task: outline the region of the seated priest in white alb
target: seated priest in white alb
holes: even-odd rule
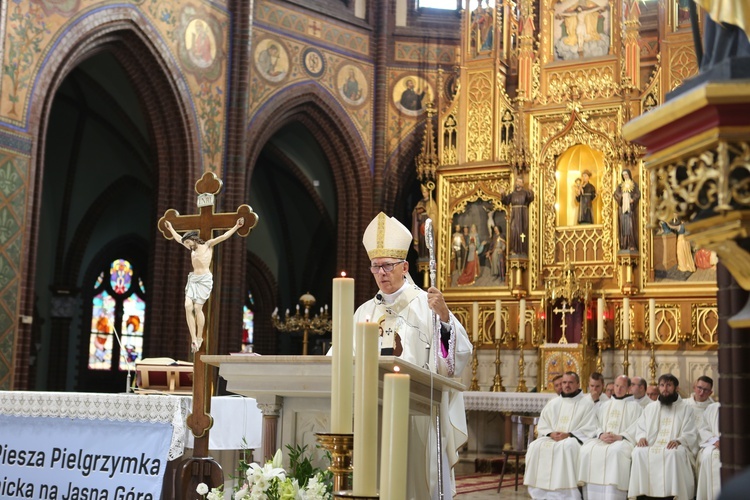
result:
[[[720,436],[719,427],[719,413],[720,403],[715,403],[707,407],[703,415],[703,425],[699,431],[700,437],[700,450],[698,456],[698,476],[696,496],[696,500],[713,500],[717,498],[720,492],[721,481],[720,478],[720,457],[719,440]]]
[[[644,407],[653,402],[647,395],[647,384],[645,380],[641,377],[632,377],[631,380],[630,390],[630,394],[633,395],[635,401]]]
[[[580,380],[576,372],[566,372],[562,379],[563,388],[561,396],[551,399],[542,410],[537,428],[538,438],[531,443],[526,454],[526,470],[523,483],[528,487],[529,496],[536,499],[581,499],[577,484],[579,453],[582,445],[595,434],[596,426],[596,410],[593,402],[582,395],[580,388]]]
[[[602,374],[594,371],[589,377],[588,392],[584,397],[591,400],[596,405],[606,401],[610,398],[604,393],[604,378]]]
[[[638,421],[635,435],[636,445],[632,454],[631,474],[628,493],[630,497],[643,495],[655,497],[674,497],[678,500],[687,500],[693,498],[695,489],[693,466],[698,443],[698,434],[692,407],[686,404],[677,392],[679,380],[673,374],[664,374],[658,379],[659,399],[646,407]]]
[[[600,499],[613,500],[626,499],[630,475],[631,455],[635,443],[634,436],[636,423],[643,409],[628,393],[630,379],[624,374],[615,379],[613,396],[597,408],[597,422],[596,439],[592,439],[585,443],[580,451],[578,483],[584,483],[583,494],[584,499]]]
[[[371,321],[380,324],[381,340],[381,354],[396,356],[413,364],[448,377],[459,377],[471,357],[472,345],[464,328],[448,308],[440,290],[431,286],[426,292],[412,282],[408,274],[409,264],[405,259],[413,240],[412,232],[397,220],[381,212],[368,226],[364,232],[363,243],[370,259],[370,268],[379,289],[375,296],[360,306],[354,314],[355,322]],[[444,495],[440,496],[438,484],[437,436],[434,420],[427,416],[412,416],[409,432],[407,498],[418,500],[443,498],[451,499],[453,490],[452,469],[458,460],[458,449],[466,442],[468,434],[462,393],[451,391],[443,394],[440,410]]]
[[[685,399],[686,404],[693,406],[698,413],[697,414],[701,416],[708,406],[715,403],[711,396],[713,392],[713,380],[709,377],[704,375],[697,379],[693,387],[693,393],[690,397]]]

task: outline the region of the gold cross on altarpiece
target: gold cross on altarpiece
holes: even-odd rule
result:
[[[566,336],[567,323],[566,322],[566,314],[575,312],[575,308],[571,307],[567,309],[567,301],[562,301],[562,307],[553,309],[552,312],[561,314],[562,319],[561,324],[562,335],[559,344],[567,344],[568,342]]]
[[[170,232],[166,229],[165,222],[169,221],[177,232],[198,230],[200,238],[206,241],[212,238],[214,230],[231,229],[240,217],[244,217],[244,225],[236,231],[239,236],[246,237],[257,223],[258,217],[249,205],[242,204],[234,213],[214,213],[215,199],[222,189],[223,183],[213,172],[206,172],[196,183],[195,187],[198,197],[199,214],[181,215],[174,209],[168,209],[158,223],[158,228],[167,239],[172,239]],[[193,376],[193,410],[187,419],[187,424],[195,436],[194,457],[208,457],[208,432],[214,421],[210,415],[210,398],[214,384],[213,375],[209,375],[208,368],[201,360],[201,354],[215,352],[216,347],[211,336],[211,329],[214,313],[218,313],[214,305],[219,303],[219,290],[215,286],[207,305],[207,319],[204,326],[203,337],[204,341],[201,347],[195,354]],[[217,251],[211,264],[216,283],[220,280]]]

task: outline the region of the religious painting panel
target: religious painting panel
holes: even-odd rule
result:
[[[643,224],[640,233],[643,243],[643,250],[646,263],[643,274],[644,286],[657,285],[664,287],[677,286],[686,290],[697,287],[711,294],[716,285],[718,257],[715,252],[700,248],[690,241],[689,232],[684,221],[676,213],[671,216],[655,220],[653,225]],[[652,208],[652,197],[643,196],[642,220],[647,220]],[[646,169],[641,169],[641,186],[650,186],[650,178]],[[642,192],[651,192],[650,187]]]
[[[608,55],[610,51],[611,37],[611,12],[609,0],[553,0],[550,14],[552,18],[552,49],[555,61],[571,61]]]
[[[271,38],[266,38],[259,41],[255,47],[254,56],[255,65],[261,76],[270,82],[277,83],[283,80],[287,75],[289,71],[289,57],[284,44],[278,40]]]
[[[496,23],[498,15],[502,12],[495,10],[495,0],[469,0],[470,23],[469,30],[469,34],[470,54],[473,59],[490,56],[494,47],[495,39],[496,26],[501,26],[501,23]]]
[[[668,24],[672,31],[692,30],[692,26],[689,3],[693,0],[667,0],[666,8],[668,19]],[[699,27],[702,31],[702,20],[704,13],[703,9],[698,8],[697,11],[698,15]]]
[[[577,373],[581,379],[584,379],[589,372],[587,364],[587,357],[582,346],[577,344],[548,344],[540,346],[540,364],[539,368],[540,372],[538,380],[538,387],[541,392],[552,392],[554,388],[552,383],[552,379],[569,371]]]
[[[361,69],[355,65],[349,64],[343,64],[340,68],[337,75],[337,85],[341,98],[348,104],[352,106],[360,106],[364,104],[368,96],[369,85]]]
[[[416,75],[408,75],[402,77],[396,81],[391,90],[392,100],[395,107],[402,113],[409,116],[419,116],[424,112],[426,103],[432,101],[435,95],[431,84],[425,79]]]
[[[438,176],[439,208],[440,216],[438,254],[439,269],[438,286],[455,292],[476,288],[508,287],[508,259],[510,246],[508,234],[512,223],[508,207],[502,199],[510,191],[511,175],[509,171],[498,172],[497,167],[468,173],[464,171],[452,173],[440,172]]]
[[[218,21],[211,17],[203,17],[191,7],[186,7],[182,13],[183,22],[180,27],[182,43],[178,45],[178,51],[182,65],[195,76],[198,81],[215,81],[221,74],[221,63],[224,58],[221,41],[225,37]]]

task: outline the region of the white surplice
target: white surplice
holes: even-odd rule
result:
[[[648,396],[644,395],[642,398],[638,399],[634,399],[634,401],[640,405],[643,409],[644,408],[655,401],[652,401]]]
[[[398,355],[403,360],[445,376],[459,376],[471,358],[472,346],[465,329],[451,312],[449,323],[450,334],[455,337],[455,351],[448,353],[433,341],[432,313],[427,302],[427,293],[415,285],[407,282],[399,291],[390,295],[381,294],[382,299],[374,298],[361,305],[354,314],[354,322],[372,321],[380,324],[384,335],[390,335],[395,341],[396,335],[403,351]],[[437,437],[434,421],[428,416],[412,416],[409,432],[407,498],[416,500],[435,499],[439,496],[437,465]],[[444,488],[444,499],[451,499],[455,490],[452,468],[458,461],[458,450],[467,440],[468,434],[462,393],[450,391],[443,393],[440,407]],[[455,367],[453,375],[448,372],[451,365]],[[438,353],[436,364],[434,355],[437,349]]]
[[[571,398],[559,397],[551,399],[542,410],[537,428],[538,438],[531,443],[526,454],[526,470],[524,481],[532,498],[581,498],[577,486],[578,462],[580,446],[592,437],[596,429],[596,411],[593,401],[580,393]],[[553,432],[571,433],[571,437],[556,442],[547,435]]]
[[[719,441],[720,434],[719,429],[719,413],[720,403],[715,403],[708,406],[703,415],[704,424],[700,431],[700,449],[698,457],[698,477],[696,495],[696,500],[713,500],[717,498],[719,494],[721,485],[720,478],[720,450],[715,447],[715,443]]]
[[[623,436],[622,440],[609,444],[597,438],[590,440],[584,444],[580,452],[578,477],[579,483],[584,483],[584,498],[625,498],[627,494],[630,472],[632,450],[635,444],[634,437],[636,423],[642,412],[641,406],[631,398],[617,399],[613,397],[603,403],[597,412],[597,421],[598,425],[595,436],[599,436],[603,433],[610,433]]]
[[[695,423],[693,408],[680,397],[670,407],[657,402],[647,405],[638,421],[634,438],[636,443],[644,437],[647,441],[649,446],[633,448],[631,474],[628,493],[629,497],[641,495],[660,497],[674,496],[679,500],[687,500],[693,498],[695,487],[693,467],[698,443],[698,433]],[[672,449],[667,449],[667,444],[674,440],[679,441],[680,445]]]

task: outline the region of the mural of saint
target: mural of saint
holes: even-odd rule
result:
[[[337,80],[337,85],[341,96],[346,103],[356,106],[362,104],[366,100],[368,90],[367,81],[361,69],[357,66],[346,64],[339,69]]]
[[[656,282],[716,282],[716,265],[718,261],[716,253],[702,248],[694,249],[687,237],[687,233],[684,222],[676,213],[667,220],[659,220],[658,229],[653,237],[653,260],[654,278]]]
[[[200,68],[208,68],[213,63],[216,53],[216,43],[214,35],[209,25],[203,19],[194,19],[189,23],[185,33],[185,44],[190,61],[196,66]]]
[[[264,39],[256,45],[255,56],[255,60],[256,66],[260,74],[266,79],[272,82],[279,82],[287,75],[289,68],[289,62],[288,55],[283,45],[279,42],[269,39]]]
[[[608,0],[565,0],[554,5],[554,17],[555,21],[553,27],[554,51],[556,60],[573,60],[592,57],[602,56],[609,53],[610,37],[610,9]]]
[[[432,99],[432,89],[428,83],[422,78],[415,76],[407,76],[399,80],[394,87],[393,94],[394,105],[403,113],[412,116],[417,116],[423,112],[425,104]]]

